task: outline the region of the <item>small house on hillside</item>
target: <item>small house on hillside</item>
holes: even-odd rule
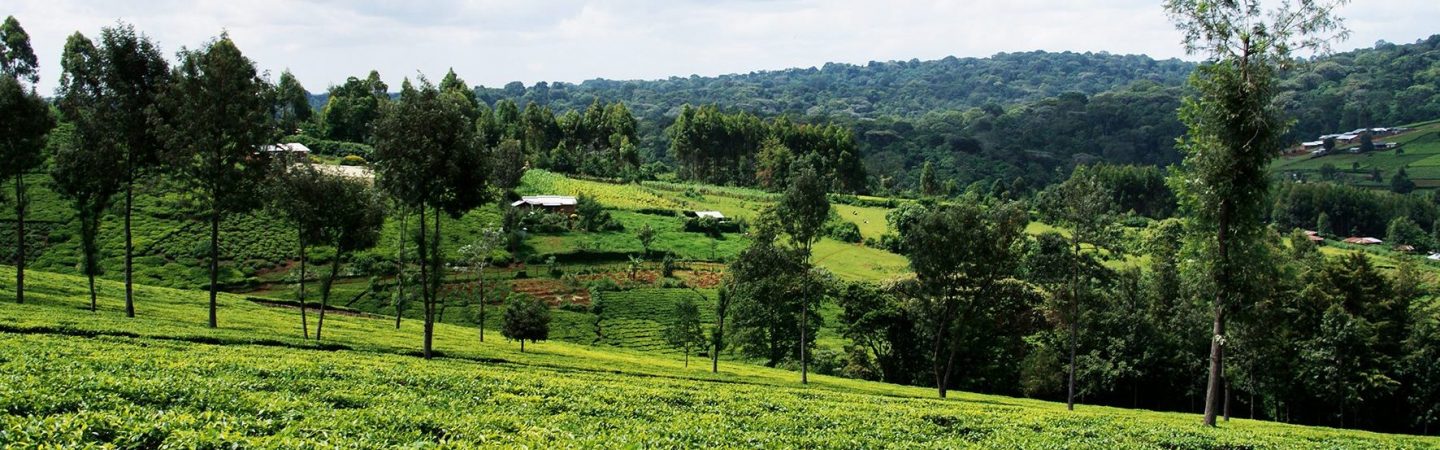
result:
[[[1345,243],[1360,245],[1374,245],[1383,243],[1383,241],[1379,239],[1371,237],[1351,237],[1344,239]]]
[[[519,200],[512,202],[511,206],[537,210],[567,214],[572,214],[576,212],[577,201],[576,197],[569,196],[547,195],[541,195],[539,196],[524,196]]]
[[[726,221],[727,219],[720,211],[686,211],[685,214],[687,217],[698,218],[708,218],[720,221]]]
[[[310,149],[302,143],[282,143],[263,146],[262,151],[272,154],[286,154],[307,155],[311,153]]]
[[[1320,243],[1324,241],[1324,238],[1320,236],[1317,232],[1313,231],[1306,230],[1304,233],[1309,241],[1316,243]]]

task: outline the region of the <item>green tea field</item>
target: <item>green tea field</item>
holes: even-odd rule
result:
[[[526,353],[495,335],[479,343],[474,329],[440,324],[437,331],[438,359],[418,359],[418,323],[406,320],[398,331],[389,320],[364,315],[330,314],[323,344],[300,340],[296,310],[258,305],[233,295],[222,295],[220,329],[205,329],[203,293],[141,286],[138,318],[126,320],[118,310],[118,284],[101,282],[101,311],[88,312],[81,278],[34,271],[27,303],[0,306],[0,442],[8,447],[183,448],[308,448],[633,447],[902,448],[1182,448],[1186,449],[1431,448],[1440,444],[1436,439],[1295,426],[1235,419],[1215,429],[1202,426],[1195,415],[1083,406],[1068,413],[1061,404],[955,392],[947,399],[935,399],[931,390],[819,376],[802,386],[793,372],[726,362],[712,375],[707,363],[683,367],[679,357],[552,341],[529,346]],[[617,315],[644,316],[647,306],[616,304]],[[13,269],[0,266],[0,278],[13,275]]]

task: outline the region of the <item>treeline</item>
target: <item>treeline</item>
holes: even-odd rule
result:
[[[550,108],[529,101],[522,110],[513,100],[504,99],[489,103],[477,98],[474,91],[451,70],[441,81],[438,87],[448,91],[462,92],[470,106],[465,111],[466,117],[473,121],[486,147],[503,152],[523,152],[523,160],[535,167],[594,176],[632,179],[640,177],[641,159],[636,146],[638,142],[638,121],[622,102],[603,104],[596,101],[582,108],[572,109],[558,115]],[[292,139],[317,148],[323,153],[339,156],[355,154],[369,159],[373,142],[374,124],[384,106],[393,100],[377,71],[373,71],[364,79],[350,77],[344,84],[330,87],[324,108],[309,122],[300,124],[300,134]]]
[[[727,113],[712,105],[696,107],[685,105],[673,124],[667,131],[671,138],[670,153],[676,161],[679,178],[719,185],[754,185],[771,190],[780,190],[787,186],[789,178],[804,165],[831,181],[831,189],[839,192],[854,193],[866,192],[867,173],[860,160],[853,135],[849,129],[833,125],[813,125],[794,122],[784,117],[766,120],[745,112]]]
[[[1394,44],[1382,41],[1371,47],[1327,56],[1288,74],[1280,87],[1285,91],[1278,100],[1296,121],[1292,135],[1297,140],[1313,140],[1316,136],[1366,127],[1390,127],[1440,118],[1440,35],[1434,35],[1410,44]]]

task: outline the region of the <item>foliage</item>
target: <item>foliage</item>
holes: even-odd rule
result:
[[[547,340],[549,336],[551,316],[548,307],[539,299],[521,294],[512,296],[507,300],[503,318],[502,335],[509,339],[521,342],[521,351],[524,351],[524,341],[529,339],[532,343],[541,340]]]
[[[834,185],[833,189],[853,193],[866,191],[866,175],[853,134],[845,128],[832,125],[811,125],[796,123],[784,117],[766,122],[749,113],[726,113],[712,105],[695,108],[686,104],[667,131],[670,138],[669,154],[674,155],[682,178],[716,184],[760,185],[772,189],[784,188],[791,177],[803,167],[818,173]]]
[[[362,80],[356,77],[349,77],[344,84],[330,87],[327,101],[320,115],[323,133],[325,139],[358,143],[370,143],[372,136],[373,124],[380,116],[383,105],[390,100],[387,86],[380,79],[378,72],[372,70],[368,77]]]
[[[604,206],[587,195],[583,193],[577,197],[576,213],[578,220],[576,224],[578,229],[591,232],[602,231],[618,231],[623,229],[623,225],[612,218],[609,212],[604,210]]]
[[[671,323],[667,325],[663,332],[666,342],[672,347],[683,352],[687,367],[690,351],[704,345],[705,336],[700,323],[700,314],[697,305],[688,297],[684,297],[675,305]]]

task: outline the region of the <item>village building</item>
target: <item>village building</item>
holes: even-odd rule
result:
[[[549,195],[540,195],[538,196],[523,196],[521,199],[511,203],[511,207],[525,208],[533,210],[539,210],[567,214],[572,214],[576,212],[577,202],[576,197],[569,196]]]

